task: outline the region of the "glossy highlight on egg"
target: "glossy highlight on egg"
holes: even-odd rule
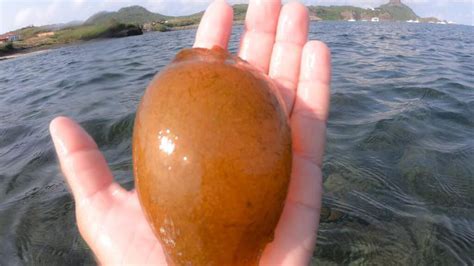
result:
[[[291,173],[291,134],[286,110],[277,90],[271,80],[244,61],[219,48],[207,49],[194,48],[182,50],[170,64],[157,74],[147,88],[137,111],[133,136],[133,158],[136,187],[143,210],[152,228],[162,245],[170,265],[257,265],[263,249],[273,238],[273,234],[283,208]]]

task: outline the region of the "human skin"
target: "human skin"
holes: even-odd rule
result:
[[[260,265],[308,265],[316,244],[316,233],[318,228],[322,193],[322,177],[321,168],[325,143],[326,124],[329,108],[331,70],[329,49],[320,41],[308,41],[308,11],[301,3],[291,2],[282,7],[280,1],[272,0],[254,0],[250,2],[239,52],[239,56],[270,77],[277,85],[289,111],[293,152],[292,172],[288,193],[283,211],[275,231],[273,242],[267,245],[260,260]],[[106,265],[167,265],[161,244],[153,233],[143,213],[135,190],[127,191],[114,181],[112,174],[104,157],[91,137],[74,121],[65,117],[57,117],[50,123],[50,130],[62,170],[73,194],[76,207],[76,217],[79,231],[96,256],[98,263]],[[208,48],[219,46],[226,50],[232,27],[232,8],[223,1],[215,1],[208,8],[200,24],[193,47]]]

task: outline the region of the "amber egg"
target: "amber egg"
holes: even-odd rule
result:
[[[292,156],[291,151],[291,134],[286,110],[276,88],[267,76],[261,73],[244,61],[222,49],[188,49],[180,51],[174,60],[158,74],[148,86],[137,111],[133,135],[133,158],[136,187],[142,208],[152,228],[162,245],[170,265],[257,265],[264,247],[273,240],[274,231],[282,211],[290,178]]]

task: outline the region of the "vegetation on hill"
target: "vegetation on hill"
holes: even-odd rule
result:
[[[0,56],[2,55],[6,55],[14,52],[15,50],[15,49],[12,42],[7,42],[9,43],[1,44],[0,45]]]
[[[114,21],[102,24],[91,25],[87,25],[65,29],[57,32],[55,37],[59,42],[63,42],[68,43],[75,40],[88,40],[100,38],[108,38],[123,37],[143,34],[140,28],[134,25],[115,22]]]
[[[234,16],[234,20],[239,21],[241,21],[245,19],[246,14],[248,6],[247,4],[237,4],[233,6]]]
[[[174,17],[170,16],[166,16],[162,19],[154,20],[143,24],[143,28],[148,31],[167,31],[198,25],[201,19],[205,12],[203,11],[197,13],[185,16]],[[248,5],[246,4],[237,4],[233,5],[234,17],[234,21],[244,21]],[[158,14],[156,14],[162,16],[164,15]],[[122,8],[122,12],[124,11]]]
[[[350,6],[311,6],[309,7],[308,7],[310,14],[314,14],[315,15],[323,20],[340,20],[344,19],[343,14],[345,12],[350,12],[348,13],[353,14],[354,18],[361,17],[362,12],[367,12],[371,10]]]
[[[23,37],[20,41],[10,42],[0,46],[0,56],[6,55],[31,49],[39,49],[43,47],[51,47],[57,45],[67,44],[79,41],[84,41],[101,38],[110,38],[123,37],[143,34],[141,28],[134,25],[110,21],[107,23],[90,25],[76,26],[62,29],[54,32],[48,31],[40,27],[29,27],[21,29],[17,33]],[[48,32],[49,34],[44,37],[39,34]]]
[[[413,10],[409,7],[403,4],[393,5],[395,4],[387,4],[380,6],[380,9],[387,12],[391,15],[392,19],[392,20],[403,21],[410,20],[414,20],[419,18]]]
[[[318,17],[323,20],[346,20],[350,19],[363,20],[369,20],[374,17],[378,17],[382,20],[399,21],[414,20],[419,18],[408,6],[401,4],[399,5],[387,4],[374,9],[367,9],[351,6],[312,6],[308,7],[311,15]]]
[[[107,23],[110,21],[115,21],[119,23],[133,24],[138,25],[142,25],[148,22],[155,21],[160,21],[169,19],[171,17],[160,14],[151,12],[144,8],[140,6],[132,6],[123,8],[116,12],[101,12],[94,15],[85,21],[84,25],[96,24],[100,24]]]
[[[101,12],[94,15],[87,20],[84,24],[88,25],[93,24],[99,24],[106,23],[111,20],[121,23],[133,24],[142,26],[148,23],[154,23],[150,30],[166,31],[174,28],[198,24],[204,12],[200,12],[186,16],[175,17],[151,12],[140,6],[133,6],[124,8],[116,12]],[[368,9],[351,6],[309,6],[310,15],[317,17],[323,20],[346,20],[351,18],[360,20],[365,19],[369,20],[373,17],[378,17],[382,20],[391,20],[402,21],[418,19],[419,17],[407,6],[403,4],[395,4],[389,3],[374,9]],[[234,20],[239,21],[244,20],[248,6],[247,4],[237,4],[233,6],[234,14]]]
[[[151,12],[140,6],[129,6],[114,12],[101,12],[92,16],[82,24],[75,22],[67,24],[60,24],[37,27],[28,27],[15,31],[22,39],[13,43],[0,45],[0,56],[30,49],[34,49],[100,38],[123,37],[133,35],[142,34],[142,29],[148,31],[164,31],[197,26],[205,12],[200,12],[186,16],[174,17]],[[418,19],[422,22],[437,22],[437,18],[420,18],[407,6],[398,1],[389,1],[391,2],[374,9],[368,9],[351,6],[308,6],[309,14],[312,19],[333,20],[347,20],[351,19],[362,20],[371,20],[374,16],[382,20],[402,21]],[[235,4],[233,8],[235,21],[244,21],[248,6],[247,4]]]

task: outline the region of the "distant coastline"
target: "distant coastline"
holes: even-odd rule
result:
[[[151,12],[140,6],[132,6],[123,8],[116,12],[100,12],[92,16],[84,22],[74,22],[67,24],[52,25],[36,27],[32,26],[13,31],[0,36],[0,59],[11,58],[12,55],[29,53],[47,49],[52,49],[75,43],[98,39],[124,37],[143,34],[143,32],[158,31],[172,31],[193,28],[197,27],[204,12],[201,12],[187,16],[175,17]],[[308,6],[311,21],[375,21],[394,21],[436,23],[448,23],[435,18],[421,18],[399,0],[390,0],[388,3],[377,8],[362,8],[351,6]],[[240,23],[244,21],[248,5],[244,4],[237,4],[233,6],[235,23]]]
[[[7,41],[0,45],[0,58],[2,58],[16,54],[21,54],[33,52],[40,50],[51,49],[61,47],[67,45],[96,39],[111,38],[117,38],[144,34],[142,30],[139,26],[112,21],[107,23],[88,25],[83,25],[61,28],[56,30],[43,27],[28,27],[3,35],[2,39],[7,39]]]

